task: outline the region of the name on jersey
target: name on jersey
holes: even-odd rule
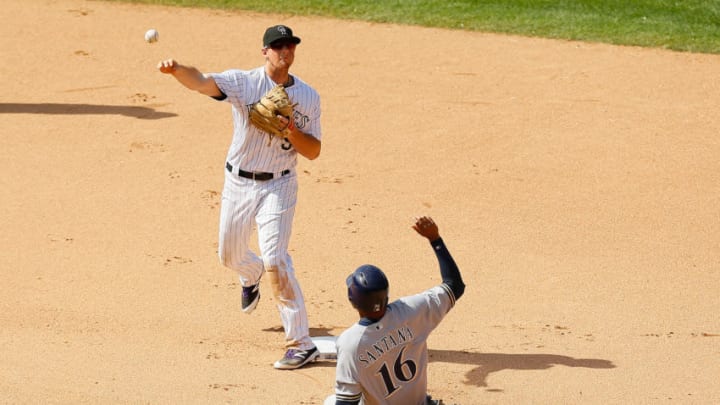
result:
[[[371,365],[385,353],[408,342],[413,340],[414,334],[410,328],[406,326],[389,332],[370,346],[370,348],[363,353],[358,353],[358,360],[366,366],[366,367]]]

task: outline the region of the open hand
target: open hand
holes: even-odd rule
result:
[[[415,218],[415,224],[411,227],[419,234],[424,237],[431,241],[437,240],[440,236],[438,227],[435,223],[431,217],[425,216]]]
[[[173,73],[174,72],[177,65],[176,61],[172,59],[168,59],[162,61],[158,63],[157,67],[160,72],[167,74]]]

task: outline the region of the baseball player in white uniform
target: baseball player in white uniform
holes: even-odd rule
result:
[[[348,298],[359,314],[361,319],[339,336],[336,343],[337,351],[335,394],[325,400],[325,405],[372,405],[381,404],[414,405],[441,404],[440,400],[433,400],[427,393],[427,377],[428,355],[426,341],[428,337],[463,294],[465,286],[458,268],[439,234],[438,227],[431,218],[423,216],[417,219],[413,227],[420,235],[428,239],[439,262],[442,283],[419,294],[398,299],[388,305],[388,292],[389,284],[385,275],[380,269],[372,265],[359,266],[347,279]]]
[[[264,65],[251,70],[232,69],[219,73],[205,74],[193,67],[181,64],[171,58],[158,63],[159,72],[173,75],[183,86],[216,99],[230,102],[234,126],[233,138],[225,162],[225,177],[219,227],[219,258],[225,266],[236,271],[243,289],[242,308],[247,314],[256,309],[260,296],[259,284],[263,275],[267,273],[280,314],[286,337],[287,353],[273,365],[279,369],[296,369],[316,359],[319,353],[309,335],[308,317],[302,292],[297,280],[288,248],[297,198],[298,183],[296,169],[298,153],[308,159],[313,160],[319,156],[321,148],[320,101],[318,93],[300,78],[289,73],[295,54],[296,47],[301,41],[288,26],[279,25],[267,28],[263,37],[262,55],[266,58]],[[294,106],[294,117],[279,117],[286,137],[271,136],[250,124],[249,109],[269,90],[279,84],[283,84]],[[260,257],[249,249],[248,243],[254,227],[257,227]]]

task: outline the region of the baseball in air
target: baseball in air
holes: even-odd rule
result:
[[[149,43],[153,43],[158,41],[159,39],[159,34],[157,30],[155,29],[149,29],[145,34],[145,41]]]

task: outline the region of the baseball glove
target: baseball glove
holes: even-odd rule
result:
[[[292,121],[294,105],[291,102],[283,85],[276,85],[275,87],[262,96],[260,100],[253,105],[250,112],[250,120],[253,125],[259,129],[269,134],[269,144],[274,136],[284,137],[287,126],[278,119],[278,114],[284,117],[290,121],[288,125],[292,125]]]

